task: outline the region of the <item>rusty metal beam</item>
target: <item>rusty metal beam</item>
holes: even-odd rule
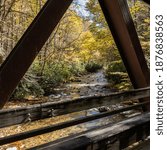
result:
[[[26,72],[32,63],[38,53],[47,40],[54,29],[68,8],[72,1],[73,0],[48,0],[42,9],[29,27],[15,47],[5,61],[0,68],[0,108],[2,108],[7,101],[19,82]]]
[[[134,24],[129,10],[128,5],[126,0],[99,0],[99,2],[107,22],[114,38],[115,42],[117,46],[126,68],[134,88],[141,88],[149,86],[149,80],[150,82],[149,75],[149,71],[140,43]]]

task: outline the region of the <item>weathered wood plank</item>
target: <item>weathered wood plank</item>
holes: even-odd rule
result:
[[[131,110],[136,108],[141,107],[144,105],[148,104],[150,102],[143,102],[145,103],[138,104],[131,106],[129,106],[115,110],[107,112],[94,115],[73,120],[49,126],[37,129],[25,132],[14,135],[9,136],[1,138],[0,139],[0,145],[2,145],[14,142],[28,138],[39,135],[51,132],[53,131],[62,129],[68,127],[76,125],[90,121],[91,121],[105,117],[111,116],[112,115],[117,114],[124,111]]]
[[[132,118],[130,118],[114,124],[111,123],[109,124],[93,130],[78,134],[79,135],[74,136],[70,136],[66,138],[61,139],[39,146],[32,148],[29,149],[32,150],[48,150],[46,149],[53,150],[72,150],[76,149],[81,150],[83,145],[80,145],[80,143],[84,142],[84,150],[88,149],[89,148],[92,150],[96,150],[104,148],[104,144],[107,147],[111,147],[105,149],[110,149],[110,148],[115,150],[123,148],[120,141],[121,138],[126,135],[126,137],[130,136],[134,136],[137,132],[140,132],[141,127],[145,127],[145,130],[149,130],[150,124],[150,113],[146,113]],[[132,133],[133,131],[133,134],[129,134],[129,132]],[[115,145],[117,147],[112,147]],[[143,138],[141,137],[140,141]],[[138,139],[136,139],[136,143]],[[144,135],[147,136],[149,135]]]
[[[122,150],[150,150],[150,139],[148,136],[147,138],[138,142],[134,143],[128,147]]]
[[[133,90],[130,91],[122,92],[111,94],[100,96],[92,96],[80,98],[74,100],[70,100],[62,102],[56,102],[50,103],[38,104],[23,108],[19,108],[7,110],[0,110],[0,128],[18,124],[23,123],[28,119],[32,121],[35,121],[40,119],[49,118],[49,117],[62,115],[79,111],[107,105],[111,105],[127,100],[138,99],[142,98],[149,97],[150,93],[150,92],[149,88],[145,88],[141,89]]]

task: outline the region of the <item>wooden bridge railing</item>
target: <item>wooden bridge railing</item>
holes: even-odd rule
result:
[[[145,110],[149,111],[149,88],[144,88],[144,87],[149,86],[149,72],[139,40],[129,10],[126,0],[99,0],[100,5],[120,53],[132,83],[136,90],[102,96],[98,96],[81,98],[64,102],[40,104],[23,108],[7,110],[0,110],[0,128],[23,123],[27,121],[35,121],[41,119],[57,116],[70,113],[97,107],[104,105],[111,105],[126,100],[139,99],[141,103],[120,109],[83,118],[34,130],[6,137],[0,138],[0,145],[20,140],[61,129],[96,119],[109,116],[128,110],[134,109],[134,108],[147,106]],[[59,22],[65,12],[68,8],[72,1],[73,0],[48,0],[42,9],[29,27],[15,47],[5,61],[0,67],[0,108],[2,108],[5,104],[23,76],[26,72],[33,61],[53,30]],[[96,129],[70,137],[49,143],[45,145],[39,146],[32,149],[60,149],[67,150],[78,149],[88,149],[95,150],[102,149],[110,149],[110,145],[118,141],[117,149],[121,149],[127,147],[131,138],[135,136],[135,141],[142,140],[144,136],[149,136],[149,112],[115,124],[111,123],[98,129]],[[149,3],[149,0],[144,0],[148,3]],[[142,88],[144,89],[136,89],[138,88]],[[109,145],[109,148],[105,147]]]
[[[1,128],[3,127],[21,123],[23,123],[27,116],[33,121],[50,117],[55,117],[61,115],[93,108],[101,106],[107,106],[115,104],[119,102],[122,102],[126,100],[132,100],[149,97],[149,88],[143,88],[145,89],[140,89],[123,92],[101,96],[81,98],[79,99],[56,103],[49,103],[26,107],[28,108],[21,108],[10,110],[0,110],[0,119],[2,119]],[[112,124],[112,123],[97,130],[91,131],[86,131],[86,137],[88,140],[89,136],[87,135],[92,135],[92,133],[99,133],[104,134],[98,142],[102,142],[106,140],[111,139],[112,142],[117,136],[117,140],[121,143],[121,147],[125,147],[125,143],[128,141],[122,139],[126,139],[124,133],[129,133],[133,132],[135,134],[140,135],[139,133],[143,132],[140,138],[137,135],[136,139],[141,140],[145,136],[150,133],[144,129],[149,129],[149,112],[140,116],[132,118],[128,120],[120,122],[122,129],[120,130],[115,130],[117,125],[119,129],[119,124]],[[53,125],[40,128],[21,133],[0,138],[0,145],[2,145],[22,140],[39,135],[51,132],[69,127],[83,123],[106,117],[110,117],[114,115],[118,114],[122,112],[142,107],[149,104],[149,101],[140,103],[110,111],[105,112],[94,115],[89,116],[76,119]],[[81,133],[75,136],[72,140],[70,136],[67,140],[62,139],[61,141],[65,142],[64,146],[74,143],[72,141],[76,141],[78,147],[82,146],[78,143],[85,139],[82,138],[85,133]],[[63,142],[57,144],[50,143],[41,146],[47,149],[48,145],[53,146],[53,148],[60,149],[58,148]],[[97,138],[93,136],[91,142],[86,140],[86,146],[94,145],[96,143],[92,142]],[[107,134],[114,132],[111,137],[102,132],[107,130]],[[110,133],[107,129],[111,129]],[[123,141],[127,141],[124,143],[123,145]],[[130,137],[133,136],[128,134]],[[41,148],[38,147],[34,149]],[[59,141],[54,142],[57,143]],[[147,119],[142,119],[145,118]]]
[[[98,107],[103,106],[113,105],[113,104],[125,101],[125,100],[129,100],[140,99],[145,97],[149,97],[150,92],[150,88],[141,88],[143,89],[138,89],[122,92],[100,96],[92,96],[80,98],[74,100],[70,100],[62,102],[54,102],[50,103],[38,104],[23,108],[0,110],[0,128],[18,124],[22,123],[26,123],[27,120],[31,121],[35,121],[40,119],[49,118],[55,116],[63,115],[79,111]]]
[[[37,150],[35,149],[42,150],[93,150],[122,150],[132,144],[143,140],[147,137],[149,136],[150,126],[150,113],[146,113],[141,115],[131,118],[125,120],[114,124],[111,123],[107,125],[88,131],[75,135],[65,138],[61,139],[29,149],[30,150]]]

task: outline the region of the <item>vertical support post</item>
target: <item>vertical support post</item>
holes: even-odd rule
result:
[[[126,68],[129,75],[131,81],[135,89],[136,88],[141,88],[149,86],[149,71],[140,43],[134,24],[129,10],[128,5],[126,0],[99,0],[99,2],[107,22],[114,38],[115,42],[117,46]],[[144,101],[147,99],[143,99],[140,101]],[[149,110],[149,106],[145,109]]]
[[[2,108],[7,101],[19,82],[26,72],[30,66],[40,50],[45,43],[56,26],[59,22],[71,3],[73,1],[71,0],[48,0],[42,9],[23,35],[20,40],[7,58],[0,68],[0,108]]]

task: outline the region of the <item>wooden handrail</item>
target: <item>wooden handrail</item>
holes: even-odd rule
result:
[[[85,110],[102,106],[106,106],[111,105],[122,102],[126,100],[131,100],[149,97],[150,93],[150,89],[148,88],[141,88],[143,89],[138,89],[127,91],[105,95],[99,96],[92,96],[80,98],[74,100],[70,100],[61,102],[54,102],[50,103],[38,104],[22,108],[10,109],[4,110],[0,110],[0,128],[18,124],[23,123],[27,120],[27,118],[32,121],[34,121],[46,118],[50,118],[50,117],[62,115],[79,111]]]

